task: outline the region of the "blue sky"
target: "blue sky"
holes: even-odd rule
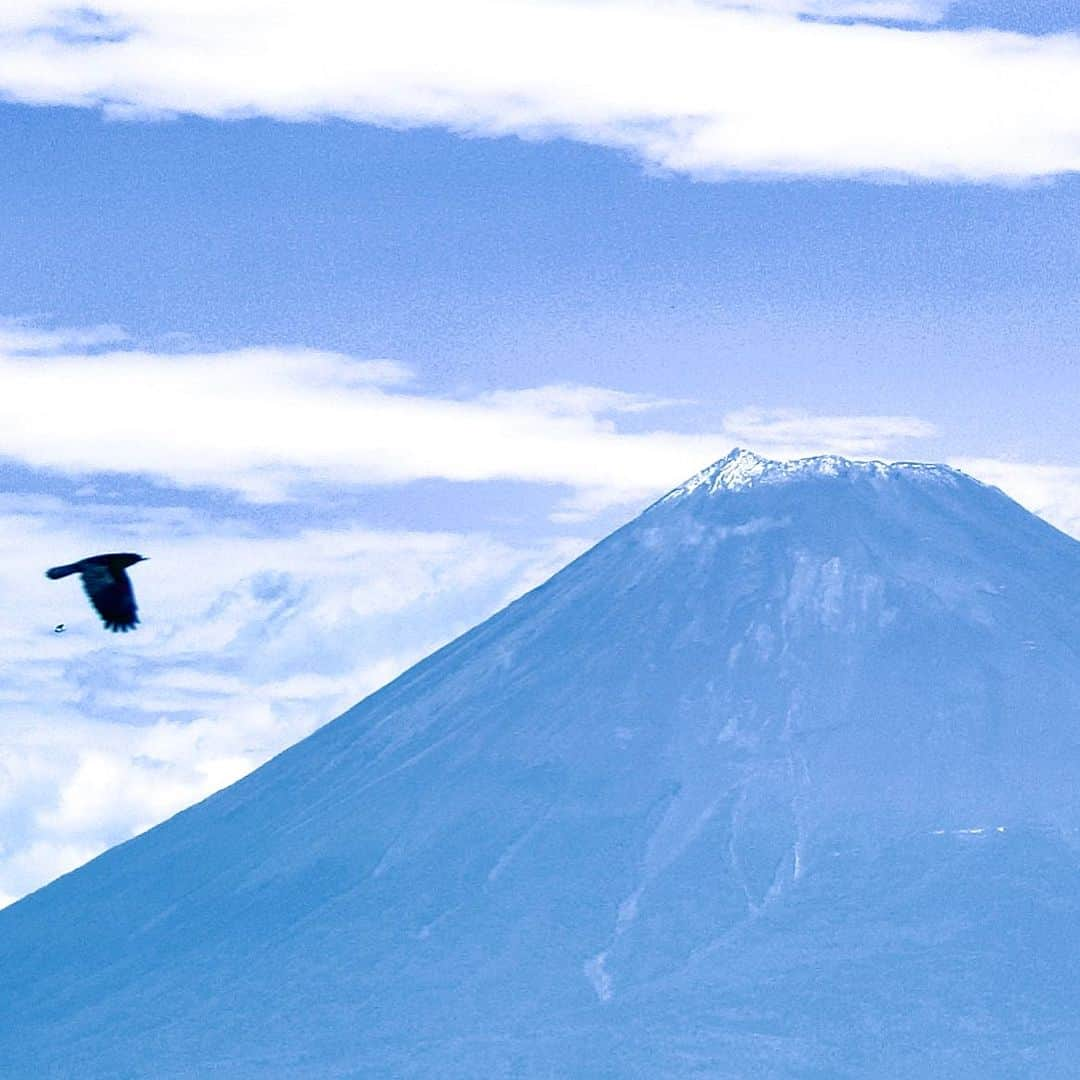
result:
[[[462,138],[438,131],[399,132],[337,121],[313,124],[185,119],[146,123],[109,121],[93,110],[8,107],[0,109],[0,132],[12,158],[0,181],[8,216],[0,281],[11,315],[44,313],[59,325],[119,324],[141,345],[162,350],[285,344],[397,359],[416,367],[431,390],[448,393],[585,381],[639,393],[695,399],[679,421],[692,428],[718,412],[765,402],[819,412],[912,412],[933,419],[947,437],[929,452],[1025,455],[1052,460],[1077,456],[1074,404],[1060,390],[1074,353],[1080,271],[1080,187],[1073,176],[1017,187],[983,184],[888,184],[816,179],[713,183],[648,173],[630,156],[563,141]]]
[[[691,472],[739,444],[779,457],[820,452],[951,461],[1004,488],[1066,530],[1080,534],[1077,338],[1080,268],[1080,11],[1072,4],[935,3],[928,0],[465,2],[455,9],[414,0],[394,7],[117,0],[65,13],[29,0],[0,13],[0,205],[4,206],[0,271],[0,520],[7,605],[0,619],[0,900],[14,897],[245,772],[541,578]],[[153,556],[134,570],[145,625],[123,640],[104,635],[72,582],[45,582],[45,566],[116,546]]]

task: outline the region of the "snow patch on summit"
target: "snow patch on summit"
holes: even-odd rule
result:
[[[665,502],[687,496],[704,487],[708,494],[749,488],[760,485],[811,478],[834,478],[863,476],[877,478],[885,478],[898,471],[951,483],[965,475],[947,466],[906,462],[888,463],[878,460],[854,460],[835,455],[823,455],[783,461],[766,458],[744,449],[735,448],[727,456],[704,469],[667,494],[660,502]]]

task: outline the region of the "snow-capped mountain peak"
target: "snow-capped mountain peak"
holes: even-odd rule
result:
[[[909,462],[886,463],[880,460],[851,459],[837,455],[820,455],[784,460],[771,459],[742,448],[735,448],[724,457],[699,472],[664,496],[662,502],[679,499],[695,492],[716,493],[796,480],[831,478],[885,478],[902,472],[915,477],[953,483],[962,480],[978,483],[964,474],[946,465]]]

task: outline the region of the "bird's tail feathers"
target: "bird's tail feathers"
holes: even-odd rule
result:
[[[46,576],[51,579],[58,579],[80,571],[80,563],[74,563],[55,567],[46,571]]]

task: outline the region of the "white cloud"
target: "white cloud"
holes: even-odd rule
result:
[[[18,885],[18,893],[7,893],[0,890],[0,908],[12,903],[26,893],[82,865],[105,850],[105,845],[83,845],[58,842],[39,841],[19,851],[9,859],[3,860],[7,873],[16,883],[27,882],[26,886]]]
[[[641,413],[669,406],[691,404],[682,400],[655,398],[606,388],[574,384],[558,384],[534,388],[492,391],[481,395],[477,400],[482,404],[545,416],[583,416],[624,413]]]
[[[1012,180],[1080,169],[1080,38],[890,26],[863,21],[847,24],[798,16],[935,20],[945,6],[932,0],[754,0],[730,4],[695,0],[470,0],[400,0],[385,4],[316,0],[300,5],[283,0],[106,0],[59,10],[50,0],[22,0],[0,16],[0,93],[14,101],[105,107],[118,115],[196,114],[209,117],[266,116],[299,121],[329,116],[398,127],[433,125],[465,133],[569,138],[632,151],[653,165],[710,179],[731,174],[898,175],[944,179]]]
[[[0,353],[14,355],[31,355],[37,353],[48,353],[67,348],[84,348],[107,345],[115,345],[128,340],[127,334],[119,327],[111,325],[77,328],[45,329],[26,319],[0,319]]]
[[[930,425],[909,417],[812,417],[794,413],[734,412],[712,431],[689,433],[656,428],[633,432],[619,431],[614,418],[680,404],[596,386],[550,386],[491,392],[468,398],[436,396],[404,382],[411,373],[393,362],[298,349],[256,348],[213,354],[154,354],[132,349],[92,354],[65,352],[30,357],[0,353],[0,454],[34,467],[78,475],[113,473],[148,476],[176,486],[204,485],[235,491],[255,501],[286,500],[313,483],[333,486],[384,485],[435,478],[459,482],[510,480],[566,486],[578,493],[575,511],[649,498],[727,452],[734,440],[780,456],[815,452],[882,453],[902,441],[931,434]]]
[[[906,440],[929,438],[937,433],[934,425],[912,416],[872,416],[816,415],[796,410],[742,409],[725,415],[724,430],[737,441],[770,448],[770,455],[779,458],[792,458],[820,452],[816,449],[827,445],[831,452],[854,457],[864,457]]]
[[[951,0],[861,0],[706,0],[705,6],[716,8],[728,8],[788,15],[806,15],[824,18],[853,18],[930,23],[938,21],[951,4]]]
[[[1012,462],[989,458],[957,458],[950,463],[978,479],[998,487],[1022,505],[1065,532],[1080,539],[1080,467]]]

